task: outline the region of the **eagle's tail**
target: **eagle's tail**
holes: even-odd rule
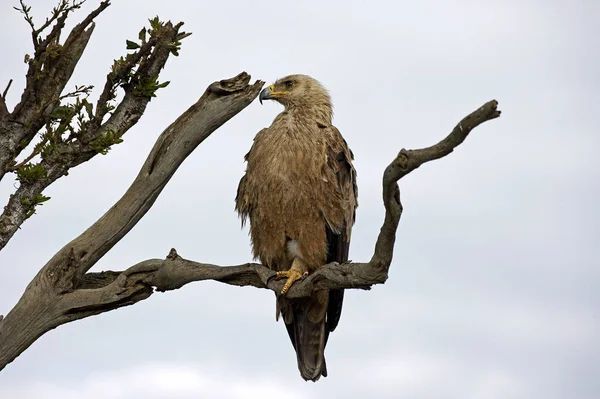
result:
[[[295,349],[297,356],[298,367],[301,375],[304,380],[316,381],[322,376],[327,377],[327,372],[324,352],[327,339],[327,334],[325,316],[327,305],[327,299],[328,293],[324,291],[312,297],[291,301],[288,311],[292,313],[291,323],[285,324]]]

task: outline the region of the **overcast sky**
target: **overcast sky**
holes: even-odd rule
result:
[[[349,258],[368,261],[383,218],[380,183],[382,171],[400,149],[431,145],[445,136],[460,119],[490,99],[498,99],[503,117],[480,126],[452,155],[421,167],[400,182],[404,210],[388,282],[368,292],[347,292],[340,325],[330,338],[326,352],[329,375],[315,384],[302,381],[285,327],[274,320],[275,302],[272,292],[211,282],[194,283],[174,292],[159,293],[136,305],[59,327],[43,336],[0,374],[0,399],[126,399],[140,394],[147,398],[293,398],[372,397],[467,399],[596,399],[600,393],[600,247],[599,74],[600,3],[596,1],[304,1],[117,1],[98,17],[93,37],[69,85],[96,84],[95,99],[113,60],[125,53],[125,39],[133,39],[151,16],[185,22],[185,30],[195,33],[184,41],[180,57],[170,59],[160,79],[172,82],[152,100],[143,118],[107,156],[99,156],[74,170],[44,192],[53,198],[25,223],[0,255],[0,314],[7,314],[41,266],[58,250],[102,215],[126,191],[161,131],[200,96],[208,84],[243,71],[268,82],[292,73],[310,74],[330,90],[335,106],[334,122],[355,152],[360,204]],[[122,269],[146,258],[165,257],[172,246],[185,258],[225,265],[250,261],[249,239],[233,210],[236,187],[245,169],[243,158],[258,130],[269,125],[281,108],[278,104],[255,102],[217,131],[186,160],[143,220],[93,270]],[[14,79],[7,101],[14,107],[24,87],[24,55],[32,52],[28,27],[13,7],[18,1],[2,0],[0,7],[0,87]],[[30,0],[37,23],[44,20],[54,1]],[[16,183],[7,176],[0,186],[0,197],[6,202]],[[82,11],[71,17],[71,25],[79,21],[100,2],[89,0]]]

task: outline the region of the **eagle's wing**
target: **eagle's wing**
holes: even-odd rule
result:
[[[337,233],[327,227],[327,244],[328,250],[327,263],[334,262],[342,263],[348,261],[351,228],[355,220],[355,210],[357,206],[357,199],[358,193],[356,181],[356,172],[352,164],[353,154],[338,129],[332,126],[326,128],[327,142],[327,155],[328,165],[334,172],[338,186],[344,200],[344,224]],[[334,331],[338,324],[341,314],[344,294],[343,290],[329,290],[329,297],[326,320],[327,326],[326,338],[328,337],[328,333]]]
[[[235,209],[238,213],[241,219],[242,227],[244,226],[252,210],[253,205],[248,193],[247,186],[247,173],[245,173],[241,179],[238,185],[235,201]],[[248,152],[244,157],[244,160],[247,164],[256,143],[257,138],[265,134],[268,129],[264,128],[259,131],[256,136],[254,140],[253,144]]]

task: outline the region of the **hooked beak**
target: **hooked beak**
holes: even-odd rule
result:
[[[288,94],[290,92],[284,91],[276,92],[274,86],[275,85],[271,85],[261,91],[259,95],[259,101],[262,105],[262,101],[265,100],[272,99],[277,96],[284,95]]]
[[[264,100],[269,99],[272,86],[269,86],[261,91],[259,95],[259,101],[262,106],[263,99]]]

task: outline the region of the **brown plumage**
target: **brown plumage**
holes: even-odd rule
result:
[[[343,262],[348,260],[348,248],[357,205],[356,173],[352,165],[353,155],[340,133],[332,124],[332,105],[329,95],[319,82],[306,75],[292,75],[281,79],[261,92],[259,100],[272,99],[284,105],[285,109],[275,119],[270,127],[261,130],[256,136],[250,152],[246,155],[247,169],[239,184],[236,200],[236,209],[244,222],[249,219],[253,253],[263,264],[289,278],[287,286],[299,278],[332,261]],[[335,329],[340,317],[344,290],[318,291],[311,298],[290,300],[283,293],[277,296],[276,317],[281,313],[297,356],[299,370],[304,379],[314,381],[327,374],[324,351],[329,333]]]

